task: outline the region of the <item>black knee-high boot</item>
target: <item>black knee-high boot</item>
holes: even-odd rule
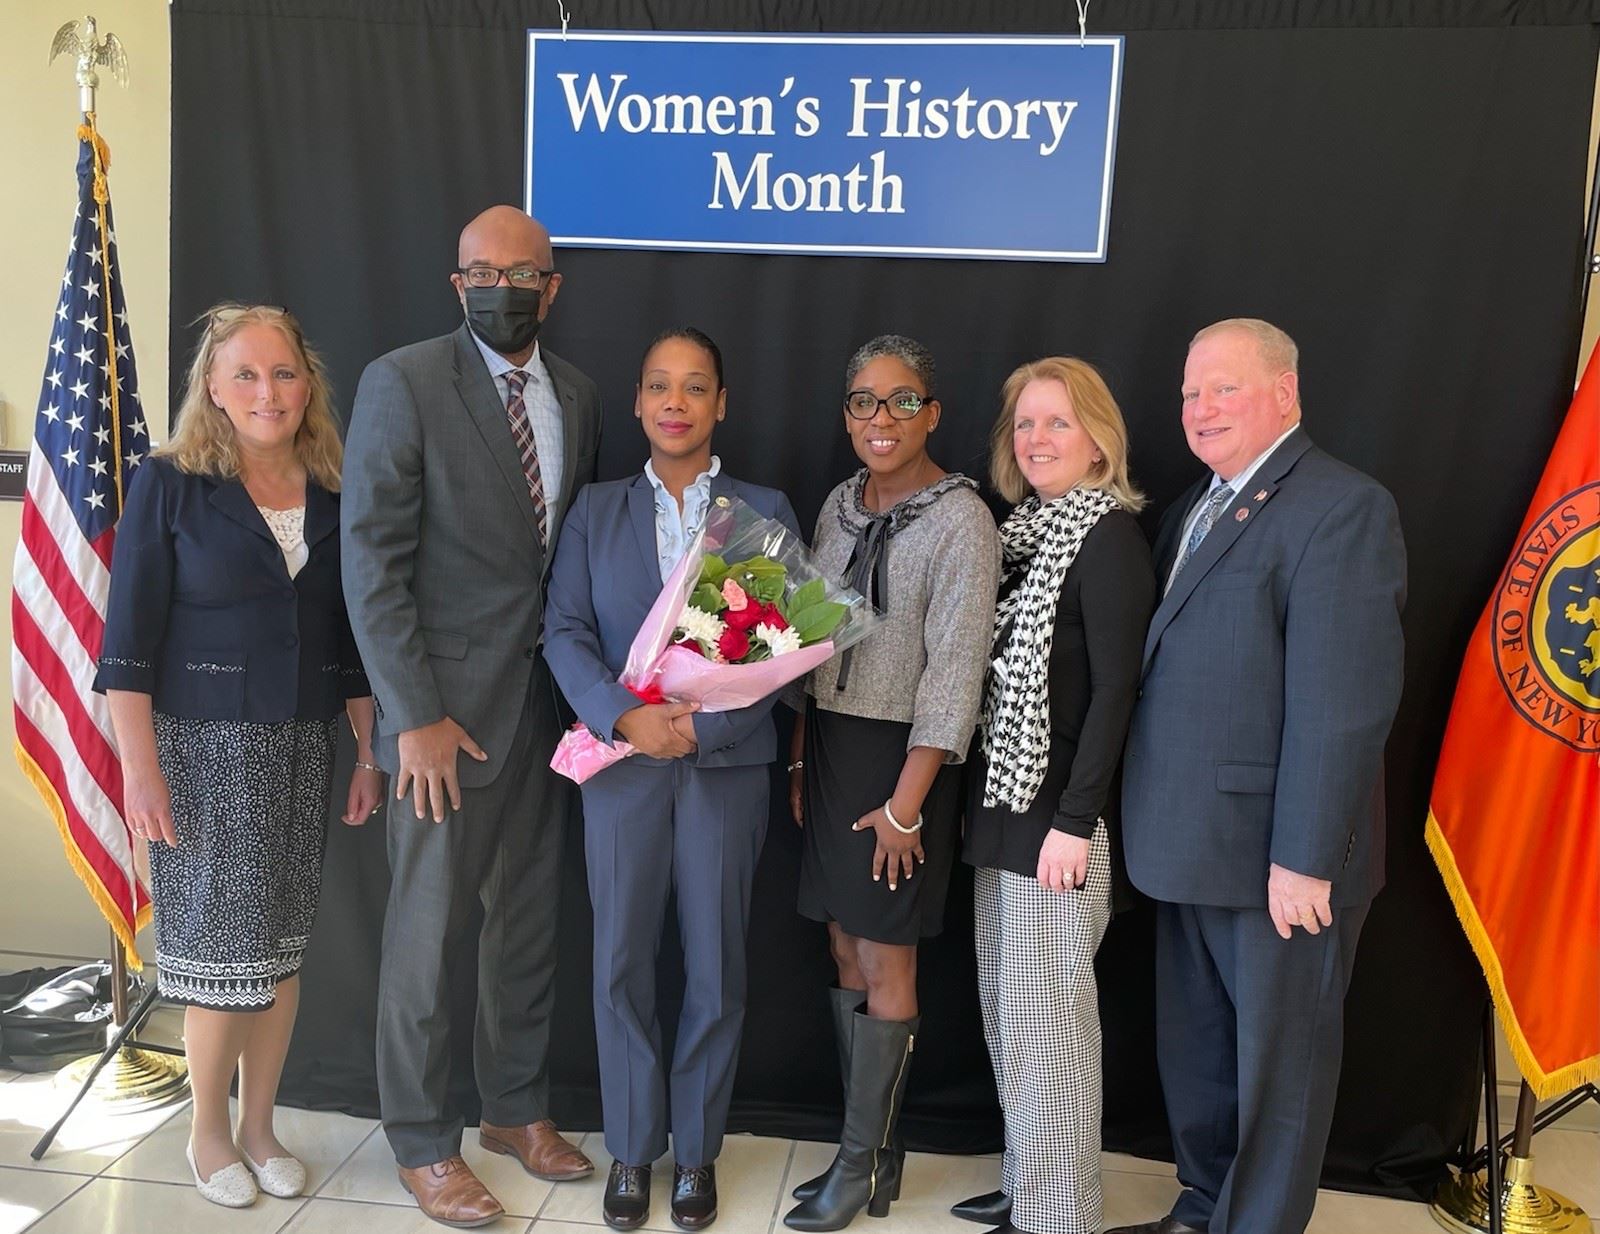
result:
[[[849,1078],[853,1023],[856,1010],[866,1004],[867,992],[836,987],[830,990],[831,1004],[841,1078],[847,1083]],[[891,1200],[899,1200],[905,1153],[903,1141],[896,1124],[889,1160],[880,1172],[880,1178],[889,1191]],[[797,1185],[791,1192],[793,1199],[802,1201],[811,1199],[818,1193],[833,1167]]]
[[[872,1217],[887,1216],[898,1172],[893,1170],[893,1144],[920,1017],[905,1021],[879,1020],[858,1011],[854,1013],[844,1123],[839,1151],[816,1194],[785,1215],[785,1225],[800,1231],[831,1231],[845,1228],[864,1207]]]

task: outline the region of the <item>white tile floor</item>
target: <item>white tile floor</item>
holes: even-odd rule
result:
[[[184,1153],[190,1121],[187,1103],[141,1114],[106,1117],[81,1108],[41,1163],[31,1162],[28,1151],[65,1106],[52,1078],[0,1071],[0,1234],[351,1234],[438,1234],[443,1228],[422,1217],[396,1180],[388,1145],[376,1123],[339,1114],[281,1109],[279,1136],[307,1162],[310,1187],[306,1198],[286,1201],[264,1196],[251,1208],[230,1213],[204,1202],[193,1189]],[[729,1137],[719,1164],[719,1234],[782,1234],[790,1187],[825,1168],[834,1150],[831,1145],[749,1136]],[[581,1139],[598,1170],[590,1180],[554,1185],[528,1177],[511,1159],[482,1152],[469,1128],[463,1154],[511,1214],[489,1229],[499,1234],[602,1234],[600,1200],[608,1157],[597,1133]],[[997,1158],[912,1154],[901,1200],[883,1223],[860,1218],[854,1227],[864,1234],[974,1234],[979,1228],[949,1216],[950,1203],[999,1186]],[[1537,1178],[1600,1218],[1600,1132],[1587,1109],[1563,1127],[1541,1133],[1534,1145]],[[1171,1164],[1108,1153],[1103,1156],[1106,1225],[1153,1220],[1166,1211],[1178,1188]],[[1422,1204],[1323,1191],[1309,1234],[1437,1234],[1438,1228]],[[672,1231],[667,1204],[671,1169],[669,1158],[657,1163],[650,1231]],[[179,1016],[164,1008],[153,1017],[148,1039],[176,1041]],[[24,967],[26,958],[7,953],[4,968]]]
[[[441,1228],[425,1220],[398,1186],[386,1141],[375,1123],[338,1114],[284,1109],[279,1116],[280,1136],[307,1161],[311,1191],[305,1199],[284,1201],[263,1196],[251,1209],[228,1213],[201,1200],[190,1184],[183,1154],[190,1119],[186,1104],[144,1114],[107,1117],[80,1110],[42,1163],[32,1163],[27,1150],[62,1109],[62,1097],[48,1078],[0,1072],[0,1234],[276,1234],[436,1234]],[[736,1135],[728,1140],[719,1164],[720,1234],[777,1234],[790,1187],[826,1166],[832,1151],[829,1145]],[[554,1185],[531,1179],[508,1159],[482,1153],[469,1129],[464,1153],[512,1214],[491,1229],[508,1234],[599,1234],[602,1181],[608,1160],[597,1133],[583,1138],[583,1147],[597,1163],[597,1174],[587,1181]],[[950,1203],[998,1185],[998,1159],[912,1154],[901,1200],[884,1223],[859,1220],[865,1234],[972,1234],[977,1228],[948,1216]],[[1320,1198],[1310,1234],[1434,1234],[1437,1228],[1421,1204],[1324,1191]],[[1164,1212],[1178,1188],[1170,1164],[1108,1154],[1104,1157],[1107,1225],[1151,1219]],[[1551,1129],[1535,1142],[1539,1179],[1600,1214],[1600,1133]],[[671,1163],[657,1164],[656,1200],[647,1230],[671,1231],[666,1199]]]

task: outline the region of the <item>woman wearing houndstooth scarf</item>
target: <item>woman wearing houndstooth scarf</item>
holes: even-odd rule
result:
[[[1144,501],[1128,480],[1126,431],[1120,412],[1099,374],[1082,360],[1054,357],[1020,367],[1008,380],[992,440],[991,474],[1001,494],[1018,505],[1000,528],[1004,561],[979,732],[974,741],[963,858],[975,868],[975,927],[984,1029],[1007,1127],[1001,1190],[956,1205],[955,1215],[1033,1234],[1087,1234],[1098,1229],[1102,1207],[1099,1168],[1101,1089],[1100,1040],[1093,961],[1112,912],[1115,778],[1137,688],[1143,641],[1157,591],[1148,547],[1133,517]]]

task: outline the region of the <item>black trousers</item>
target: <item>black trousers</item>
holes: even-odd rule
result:
[[[463,1127],[461,1114],[445,1109],[451,1056],[447,965],[464,947],[473,898],[481,900],[484,916],[479,938],[479,997],[474,1046],[475,1072],[486,1122],[516,1126],[548,1117],[550,1020],[553,1005],[561,840],[572,799],[569,783],[548,767],[559,730],[549,672],[537,664],[524,713],[500,775],[487,786],[461,789],[461,810],[447,810],[444,823],[417,819],[408,799],[391,805],[387,839],[391,873],[379,984],[377,1067],[382,1122],[398,1163],[408,1168],[431,1164],[459,1152]]]
[[[1157,1054],[1182,1192],[1171,1210],[1174,1218],[1211,1234],[1298,1234],[1311,1219],[1332,1116],[1342,1053],[1344,998],[1368,904],[1334,910],[1334,924],[1313,937],[1297,927],[1289,941],[1277,935],[1267,911],[1159,903],[1157,922]]]

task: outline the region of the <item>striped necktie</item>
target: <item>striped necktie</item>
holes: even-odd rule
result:
[[[544,490],[534,436],[526,412],[524,397],[524,389],[531,375],[525,370],[513,369],[506,373],[508,391],[507,414],[513,438],[518,451],[534,509],[542,547],[548,542],[547,511]]]
[[[1216,522],[1224,508],[1235,494],[1231,486],[1223,484],[1211,492],[1197,518],[1172,577],[1174,583]]]

